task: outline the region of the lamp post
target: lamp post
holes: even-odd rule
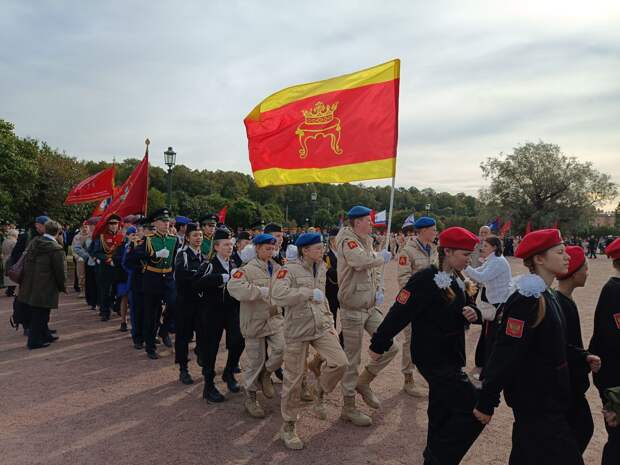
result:
[[[318,194],[316,192],[312,192],[311,194],[312,208],[312,226],[314,226],[316,225],[315,210],[317,198]]]
[[[426,216],[429,216],[431,207],[431,204],[429,203],[425,205],[426,209]]]
[[[171,209],[172,193],[172,170],[176,163],[176,153],[171,146],[164,152],[164,156],[165,164],[168,166],[167,181],[168,186],[167,199],[168,208]]]

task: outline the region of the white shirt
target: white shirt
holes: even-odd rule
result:
[[[509,263],[504,256],[497,256],[492,253],[481,266],[477,268],[467,267],[464,271],[469,277],[475,281],[484,285],[486,289],[486,296],[490,304],[496,304],[503,303],[509,298],[510,286],[512,275]]]

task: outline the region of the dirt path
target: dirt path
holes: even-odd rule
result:
[[[133,350],[129,334],[118,332],[119,318],[103,324],[75,293],[63,298],[60,310],[53,312],[51,326],[57,329],[61,339],[48,349],[29,351],[25,348],[25,338],[7,325],[11,300],[0,296],[0,465],[46,464],[120,465],[283,464],[360,465],[365,464],[420,464],[426,433],[426,400],[410,398],[401,392],[400,356],[372,383],[382,402],[382,409],[372,413],[374,424],[369,428],[357,428],[338,421],[341,402],[339,387],[329,396],[328,421],[319,421],[308,408],[303,413],[297,429],[308,446],[302,451],[293,453],[286,450],[276,438],[281,423],[278,398],[267,401],[271,414],[263,421],[249,419],[243,412],[242,394],[228,395],[229,401],[216,406],[207,404],[201,400],[202,382],[197,364],[190,362],[190,370],[197,382],[191,387],[181,386],[171,350],[157,361],[148,360],[142,351]],[[503,404],[462,463],[470,465],[505,464],[510,450],[511,412]],[[594,307],[602,286],[609,276],[611,267],[607,259],[592,260],[588,288],[576,291],[576,299],[582,312],[582,327],[586,344],[591,337]],[[599,464],[605,437],[598,396],[591,387],[588,395],[594,415],[595,434],[585,456],[586,464]],[[386,302],[392,300],[398,292],[393,262],[387,269]],[[470,367],[480,327],[473,327],[467,337]],[[519,272],[523,269],[513,263],[513,268]]]

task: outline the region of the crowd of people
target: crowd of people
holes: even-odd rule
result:
[[[326,231],[286,231],[279,223],[258,224],[235,234],[210,213],[195,221],[185,217],[172,218],[167,208],[155,211],[147,218],[109,216],[101,231],[94,232],[98,219],[87,220],[73,238],[58,223],[45,216],[36,217],[33,228],[17,235],[12,227],[2,247],[9,276],[7,295],[15,295],[12,323],[23,326],[29,350],[46,348],[60,337],[49,326],[50,310],[58,307],[59,294],[67,290],[65,249],[70,242],[74,265],[74,288],[104,323],[116,312],[120,317],[120,331],[130,331],[134,348],[154,360],[159,359],[158,344],[173,348],[181,384],[194,384],[189,365],[190,342],[204,379],[203,398],[210,404],[227,400],[216,377],[216,361],[224,333],[227,356],[221,378],[230,396],[243,391],[245,412],[254,419],[267,416],[261,396],[274,398],[273,376],[282,380],[280,437],[286,447],[295,450],[305,447],[297,432],[301,402],[309,402],[318,418],[326,419],[325,396],[340,384],[342,397],[341,420],[362,427],[372,425],[372,417],[358,408],[358,397],[373,410],[382,406],[370,384],[401,350],[402,390],[412,396],[429,396],[428,432],[424,464],[458,464],[491,419],[502,392],[515,417],[510,464],[583,464],[582,456],[593,434],[592,414],[585,396],[591,371],[603,404],[608,439],[603,452],[603,465],[620,464],[620,238],[609,242],[603,252],[611,258],[610,278],[603,288],[595,313],[594,333],[587,350],[582,340],[578,310],[571,293],[587,283],[588,262],[582,245],[566,245],[558,229],[534,231],[517,240],[502,241],[483,225],[477,235],[461,227],[451,227],[438,233],[436,221],[429,217],[407,220],[397,235],[374,234],[370,208],[355,205],[348,213],[348,224]],[[400,290],[385,317],[379,307],[384,304],[384,267],[394,258]],[[465,331],[473,324],[482,324],[473,373],[466,373]],[[523,262],[530,272],[513,279],[505,248]],[[416,368],[428,384],[428,393],[413,380]],[[371,337],[370,347],[365,347],[364,332]]]

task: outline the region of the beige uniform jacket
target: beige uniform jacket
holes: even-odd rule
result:
[[[398,270],[398,283],[402,289],[407,283],[412,274],[432,264],[438,265],[438,255],[436,246],[431,243],[431,252],[430,257],[426,252],[418,240],[414,237],[408,239],[405,245],[399,252],[397,256]]]
[[[256,338],[269,336],[280,331],[282,327],[283,318],[280,310],[270,302],[270,295],[263,297],[259,288],[264,287],[268,288],[271,295],[271,286],[272,280],[268,270],[268,264],[254,257],[247,264],[233,272],[230,280],[227,284],[228,293],[240,302],[240,327],[242,335],[247,338]],[[274,277],[278,273],[279,265],[271,259]]]
[[[322,262],[316,264],[316,277],[313,272],[313,264],[302,260],[295,260],[282,267],[276,275],[273,283],[271,297],[273,305],[285,307],[284,328],[284,336],[286,341],[311,341],[320,337],[328,331],[333,328],[333,318],[325,296],[326,272],[326,265]],[[313,289],[319,289],[323,294],[322,302],[313,301]]]
[[[338,260],[337,268],[339,289],[338,296],[340,305],[346,309],[368,309],[375,306],[376,298],[376,293],[380,288],[381,284],[380,279],[381,275],[380,270],[384,263],[383,258],[374,252],[371,237],[364,238],[358,237],[350,227],[343,227],[336,237],[336,252]]]

